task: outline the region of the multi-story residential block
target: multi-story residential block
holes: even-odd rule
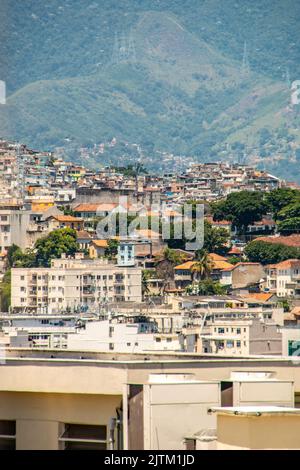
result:
[[[40,311],[44,310],[51,314],[66,311],[76,311],[99,308],[99,303],[104,301],[111,302],[125,301],[140,302],[142,298],[141,289],[141,269],[136,267],[125,267],[99,260],[73,259],[62,258],[52,261],[50,268],[12,268],[12,283],[11,306],[14,311],[21,311],[25,308],[34,311]]]
[[[279,297],[285,297],[300,298],[300,259],[290,259],[277,264],[269,265],[265,268],[267,278],[266,279],[266,288],[275,293]]]
[[[280,355],[282,348],[282,336],[279,327],[273,322],[260,319],[250,318],[246,319],[232,320],[227,319],[221,320],[209,321],[199,338],[198,350],[201,352],[230,355]]]
[[[5,252],[13,244],[17,245],[23,249],[27,247],[27,229],[29,228],[31,221],[31,215],[30,211],[23,210],[21,205],[8,202],[0,206],[0,252]]]

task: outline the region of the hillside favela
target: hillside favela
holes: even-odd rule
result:
[[[299,41],[300,5],[296,0],[196,0],[83,0],[21,1],[1,1],[0,75],[0,450],[105,450],[105,463],[135,467],[140,463],[194,466],[201,451],[242,450],[300,450],[300,45]]]

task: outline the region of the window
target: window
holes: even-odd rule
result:
[[[107,447],[107,433],[106,426],[101,425],[99,426],[95,425],[77,424],[63,424],[63,431],[60,436],[59,440],[60,444],[60,448],[66,450],[105,450]]]
[[[224,334],[225,333],[225,329],[223,328],[218,328],[218,333],[220,334]]]
[[[15,450],[16,448],[16,422],[14,421],[2,420],[0,422],[0,450]]]
[[[233,348],[234,346],[234,341],[230,340],[229,339],[226,343],[227,348]]]
[[[161,338],[157,337],[156,340],[156,342],[161,342]]]
[[[127,343],[128,348],[130,345],[131,347],[131,343]]]
[[[172,338],[167,338],[167,342],[172,342]]]
[[[114,350],[114,343],[109,343],[109,350]]]
[[[236,347],[239,348],[241,347],[241,342],[239,341],[236,342]]]
[[[237,328],[237,334],[241,334],[241,328]]]

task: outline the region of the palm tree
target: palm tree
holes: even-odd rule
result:
[[[209,256],[208,252],[206,250],[202,250],[202,251],[198,253],[198,258],[191,268],[192,275],[193,279],[193,284],[199,277],[201,281],[202,280],[208,278],[208,277],[211,272],[213,268],[213,263]]]
[[[148,295],[150,291],[149,288],[147,281],[153,277],[153,273],[148,270],[144,269],[143,271],[142,269],[142,291],[143,299]]]

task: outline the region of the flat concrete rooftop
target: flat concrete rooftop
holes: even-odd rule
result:
[[[233,355],[232,356],[217,354],[202,354],[170,351],[166,352],[160,351],[152,352],[123,353],[88,351],[77,351],[62,349],[9,348],[5,348],[0,351],[0,364],[17,360],[21,362],[28,360],[40,361],[83,362],[125,363],[129,364],[133,363],[189,363],[193,362],[200,363],[259,363],[300,365],[300,357],[290,356],[285,357],[276,355],[272,356],[244,355],[239,356]]]

